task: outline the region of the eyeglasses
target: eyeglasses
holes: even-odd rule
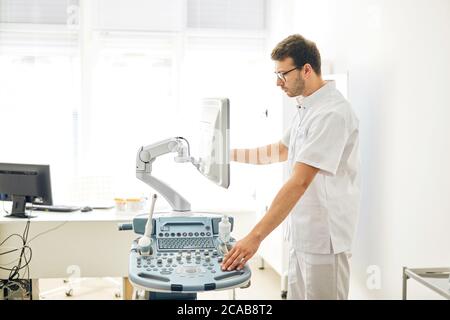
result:
[[[284,82],[286,81],[285,75],[286,75],[292,71],[297,70],[295,69],[299,69],[299,67],[296,67],[292,69],[284,72],[275,72],[275,73],[278,78],[279,79]]]

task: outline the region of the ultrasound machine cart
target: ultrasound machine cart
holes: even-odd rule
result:
[[[130,251],[129,268],[129,280],[135,288],[150,292],[150,298],[177,298],[186,299],[195,298],[197,292],[231,289],[239,287],[243,288],[250,285],[251,270],[247,265],[241,270],[221,271],[221,264],[225,251],[218,234],[218,224],[222,216],[218,214],[206,213],[193,213],[181,215],[173,212],[155,213],[153,218],[151,254],[141,254],[137,238],[133,243]],[[140,215],[134,218],[132,227],[137,234],[144,234],[147,221],[147,215]],[[227,249],[233,245],[233,238],[228,245]],[[230,216],[231,224],[233,220]],[[167,295],[162,293],[172,293]]]
[[[173,152],[178,154],[173,160],[180,163],[186,162],[191,163],[205,176],[226,189],[229,185],[229,99],[204,99],[201,125],[207,139],[206,147],[213,150],[212,144],[220,140],[222,152],[216,148],[210,153],[220,157],[219,161],[205,154],[197,160],[190,156],[189,144],[187,140],[181,137],[167,139],[139,149],[136,160],[136,177],[150,186],[164,197],[171,206],[173,211],[153,214],[156,196],[152,196],[152,205],[149,213],[136,216],[131,224],[120,225],[119,230],[132,230],[140,236],[132,244],[129,259],[129,279],[133,286],[150,294],[150,299],[196,299],[197,292],[232,289],[239,287],[244,288],[250,286],[251,270],[246,264],[242,270],[222,271],[221,264],[224,256],[233,245],[235,240],[219,233],[219,224],[222,218],[221,214],[202,212],[192,212],[189,202],[169,186],[151,175],[153,161],[159,156]],[[230,224],[232,230],[234,221],[233,217],[228,217]]]

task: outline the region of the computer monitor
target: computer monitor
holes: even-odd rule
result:
[[[202,100],[201,110],[200,131],[199,164],[198,169],[203,175],[216,184],[224,188],[228,188],[230,183],[230,167],[229,163],[230,151],[229,131],[230,125],[230,103],[228,98],[206,98]]]
[[[0,163],[0,200],[13,202],[11,214],[7,217],[26,218],[31,218],[25,212],[25,207],[26,203],[40,204],[47,205],[52,205],[52,196],[50,174],[50,170],[49,165]]]

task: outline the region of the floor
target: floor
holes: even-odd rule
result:
[[[85,278],[83,279],[72,279],[70,287],[68,283],[64,283],[64,279],[42,279],[39,281],[40,293],[40,299],[45,300],[120,300],[124,298],[121,295],[121,288],[122,282],[120,278]],[[280,277],[271,267],[266,264],[264,269],[258,269],[261,265],[259,257],[255,257],[249,261],[252,272],[251,284],[249,288],[241,289],[239,288],[235,290],[235,299],[244,300],[276,300],[281,299],[281,282]],[[227,300],[232,298],[232,290],[225,290],[223,291],[215,291],[198,293],[197,300]],[[66,293],[72,287],[72,296],[67,296]]]

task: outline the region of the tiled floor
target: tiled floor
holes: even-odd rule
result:
[[[92,299],[97,300],[108,300],[123,299],[120,295],[121,291],[121,278],[85,278],[80,281],[74,280],[71,286],[73,290],[71,296],[66,296],[66,292],[69,287],[68,284],[63,282],[63,279],[42,279],[39,281],[40,293],[40,299],[49,300],[88,300]],[[235,290],[235,298],[241,300],[245,299],[252,300],[275,300],[281,298],[280,276],[268,265],[262,270],[259,269],[260,263],[260,259],[256,257],[249,261],[252,272],[251,284],[249,288]],[[198,300],[226,300],[232,297],[230,289],[223,291],[214,291],[199,293]]]

